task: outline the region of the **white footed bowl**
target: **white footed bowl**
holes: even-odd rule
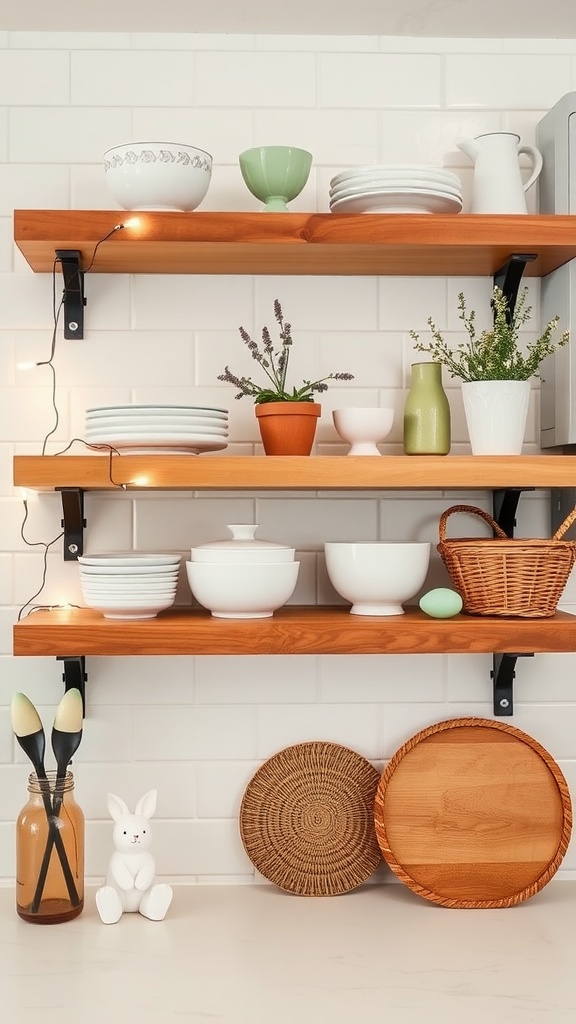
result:
[[[352,445],[347,455],[380,455],[377,444],[385,439],[389,434],[392,428],[394,419],[394,409],[390,408],[370,407],[346,407],[333,410],[333,421],[337,431],[342,438]]]
[[[107,187],[118,204],[126,210],[156,210],[191,211],[197,208],[203,200],[210,184],[212,169],[212,158],[209,153],[190,145],[175,143],[153,142],[136,142],[115,147],[104,153],[104,167]]]
[[[396,615],[403,614],[402,604],[415,596],[425,582],[429,566],[431,550],[431,543],[362,542],[350,543],[327,542],[324,546],[328,576],[336,591],[352,604],[350,613],[360,615]]]
[[[198,562],[186,561],[186,567],[189,585],[195,598],[216,617],[237,618],[252,618],[269,617],[291,597],[296,585],[300,563],[295,561],[271,563],[238,563]]]

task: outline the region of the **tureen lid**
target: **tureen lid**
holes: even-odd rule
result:
[[[227,525],[227,529],[232,532],[232,539],[208,542],[193,548],[193,551],[211,549],[209,550],[234,549],[247,549],[252,550],[281,549],[288,550],[290,546],[263,540],[255,539],[255,534],[258,528],[258,524],[234,524]]]

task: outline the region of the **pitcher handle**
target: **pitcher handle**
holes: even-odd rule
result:
[[[532,174],[523,186],[524,193],[526,192],[539,176],[543,166],[543,156],[537,148],[527,145],[523,145],[518,148],[518,154],[526,154],[531,158],[533,165]]]

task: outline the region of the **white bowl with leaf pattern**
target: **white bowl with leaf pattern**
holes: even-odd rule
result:
[[[192,211],[198,207],[205,197],[210,183],[212,170],[212,156],[204,150],[186,144],[158,142],[135,142],[114,147],[104,152],[104,168],[107,187],[118,204],[125,210]]]

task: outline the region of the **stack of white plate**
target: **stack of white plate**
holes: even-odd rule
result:
[[[107,618],[120,619],[132,619],[153,618],[161,611],[171,606],[175,600],[181,555],[129,552],[79,556],[81,587],[84,601],[87,606],[100,612]]]
[[[197,454],[226,448],[228,435],[228,410],[217,407],[127,404],[89,408],[86,413],[86,440],[91,444],[103,444],[135,454],[142,453],[172,453]]]
[[[332,212],[352,214],[369,213],[459,213],[462,208],[461,183],[456,174],[429,165],[402,164],[398,165],[372,165],[344,171],[332,178],[330,184],[330,208]]]

